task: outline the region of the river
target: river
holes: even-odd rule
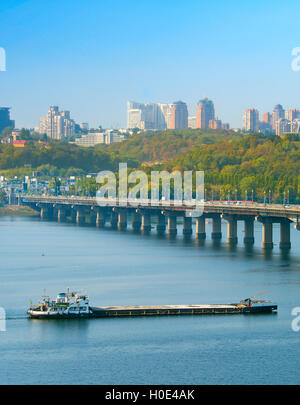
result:
[[[292,248],[290,254],[284,255],[279,250],[279,226],[274,224],[274,248],[272,254],[265,254],[261,249],[261,225],[255,224],[255,246],[251,252],[242,245],[243,231],[239,226],[239,244],[234,250],[226,246],[226,224],[222,225],[224,238],[219,246],[214,246],[210,238],[210,223],[207,227],[207,240],[203,246],[193,239],[187,241],[181,236],[182,230],[178,226],[178,236],[174,239],[157,236],[155,230],[149,235],[136,234],[129,228],[126,232],[51,222],[44,222],[36,218],[0,217],[0,306],[6,310],[6,332],[0,332],[0,384],[300,384],[300,333],[292,330],[292,309],[300,305],[300,233],[292,228],[291,234]],[[38,301],[45,288],[47,295],[53,296],[69,287],[73,290],[80,289],[88,293],[92,305],[161,304],[200,304],[236,302],[260,291],[267,290],[266,298],[273,299],[278,303],[278,313],[262,315],[219,315],[124,318],[62,321],[40,321],[26,319],[26,310],[31,301]]]

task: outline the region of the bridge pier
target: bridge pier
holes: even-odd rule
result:
[[[117,229],[118,225],[118,215],[115,211],[111,211],[110,220],[111,226],[113,229]]]
[[[98,227],[100,228],[105,226],[106,219],[105,217],[105,213],[103,209],[97,208],[96,213],[96,227]]]
[[[263,218],[260,220],[262,223],[262,248],[265,249],[273,249],[273,223],[271,218],[269,218],[265,217],[267,218]]]
[[[249,217],[244,220],[244,244],[249,245],[253,245],[254,243],[254,217]]]
[[[85,216],[84,209],[80,207],[77,207],[76,210],[76,223],[77,225],[81,225],[85,223]]]
[[[168,234],[171,235],[176,235],[177,233],[177,219],[176,215],[168,215]]]
[[[196,219],[196,238],[201,239],[206,239],[205,222],[205,217],[203,215],[197,218]]]
[[[65,207],[60,206],[59,208],[58,206],[57,213],[57,221],[60,222],[65,222],[66,220],[66,211]]]
[[[191,236],[192,234],[192,218],[190,217],[184,217],[183,220],[183,235],[186,236]]]
[[[144,233],[152,231],[151,230],[151,215],[145,212],[142,215],[142,230]]]
[[[157,232],[160,234],[164,233],[166,229],[166,226],[165,215],[164,215],[160,213],[158,215]]]
[[[211,236],[212,240],[219,240],[222,238],[221,223],[221,215],[217,214],[212,217],[212,231]]]
[[[90,207],[90,224],[94,226],[96,225],[96,221],[97,211],[96,213],[97,208],[95,207]]]
[[[120,210],[118,214],[118,229],[121,230],[126,230],[127,226],[127,210]]]
[[[225,215],[224,218],[225,219],[227,220],[227,243],[231,245],[235,245],[238,243],[237,230],[237,219],[236,215]]]
[[[141,216],[139,212],[134,211],[132,215],[132,226],[133,230],[138,231],[140,231],[141,227]]]
[[[70,213],[71,221],[72,223],[76,223],[77,212],[75,208],[73,206],[71,209],[71,215]]]
[[[50,211],[49,207],[45,206],[42,206],[40,212],[40,218],[43,220],[50,219]]]
[[[280,248],[283,249],[289,249],[291,248],[290,235],[290,221],[287,219],[283,219],[280,223]]]

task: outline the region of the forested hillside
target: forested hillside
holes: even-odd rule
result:
[[[51,144],[46,147],[37,143],[28,145],[24,148],[15,148],[10,145],[0,145],[0,174],[10,175],[15,174],[23,174],[36,169],[46,176],[64,176],[75,175],[80,176],[90,172],[96,173],[101,170],[108,170],[117,171],[119,162],[127,162],[129,168],[142,168],[149,173],[151,169],[180,170],[204,170],[207,195],[211,198],[227,198],[229,193],[237,195],[239,199],[244,199],[253,192],[256,198],[261,199],[271,191],[273,201],[281,201],[285,193],[290,196],[290,201],[300,202],[300,136],[293,134],[287,134],[281,137],[258,134],[245,135],[228,131],[216,131],[185,130],[175,131],[149,132],[135,136],[126,141],[108,146],[100,145],[96,147],[86,148],[68,144]]]

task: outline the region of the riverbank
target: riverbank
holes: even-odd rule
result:
[[[4,205],[6,206],[0,207],[0,216],[35,216],[39,215],[38,212],[29,207],[25,206],[13,205]]]

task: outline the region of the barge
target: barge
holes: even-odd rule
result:
[[[58,294],[55,300],[51,301],[49,297],[45,296],[41,299],[37,305],[31,305],[27,312],[29,317],[35,319],[61,319],[84,318],[97,318],[118,317],[143,316],[189,315],[226,314],[247,314],[272,313],[277,311],[277,305],[271,301],[259,300],[253,300],[253,296],[237,303],[229,304],[188,305],[150,305],[110,306],[96,307],[90,306],[88,296],[75,292],[68,292]]]

